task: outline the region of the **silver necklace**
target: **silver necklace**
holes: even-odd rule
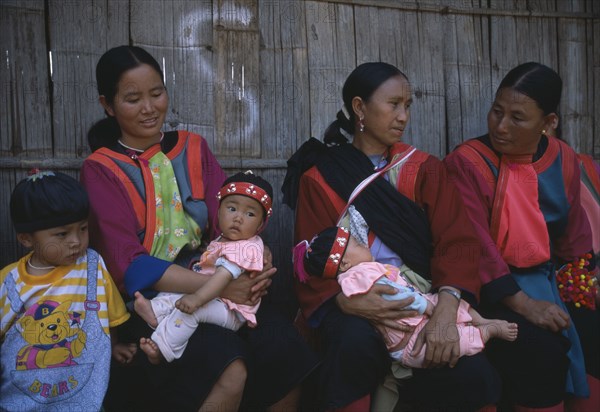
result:
[[[31,258],[27,260],[27,265],[28,265],[32,268],[38,270],[51,270],[56,268],[56,266],[52,266],[38,267],[31,263]]]
[[[118,138],[118,143],[125,148],[139,153],[143,153],[144,151],[144,150],[131,147],[125,144],[119,139]]]
[[[142,153],[146,150],[144,149],[140,149],[129,146],[122,142],[121,139],[118,139],[118,143],[125,148],[139,153]],[[162,141],[164,137],[164,133],[162,132],[161,131],[161,136],[159,142],[159,143],[162,142]]]

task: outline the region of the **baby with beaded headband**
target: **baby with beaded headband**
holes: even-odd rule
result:
[[[157,364],[163,359],[169,362],[180,357],[185,349],[189,338],[193,334],[199,323],[211,323],[236,331],[245,324],[251,327],[256,327],[256,315],[260,302],[254,306],[242,305],[219,297],[230,281],[236,279],[245,271],[262,271],[264,248],[262,240],[258,235],[264,228],[272,212],[272,186],[265,180],[249,171],[238,173],[226,179],[218,193],[219,205],[217,219],[221,235],[209,244],[199,261],[192,265],[192,270],[205,275],[210,275],[210,279],[194,293],[186,295],[162,292],[150,301],[136,291],[134,306],[136,311],[155,331],[150,338],[141,338],[140,347],[148,356],[151,363]]]
[[[362,244],[344,227],[329,227],[318,234],[309,242],[303,241],[294,246],[294,269],[300,282],[304,282],[311,275],[338,281],[343,293],[348,297],[368,292],[374,284],[384,284],[396,289],[397,293],[393,295],[382,294],[383,299],[400,300],[413,297],[414,301],[404,309],[418,312],[417,316],[398,319],[399,324],[414,328],[407,344],[403,346],[407,332],[387,327],[383,337],[391,357],[407,367],[417,368],[422,367],[424,361],[425,347],[415,354],[413,350],[418,334],[425,326],[438,300],[437,294],[421,293],[406,278],[413,279],[412,271],[404,266],[400,269],[392,265],[375,262],[368,247]],[[460,356],[468,356],[482,351],[486,342],[491,338],[498,338],[514,342],[518,332],[517,324],[495,319],[485,319],[477,312],[453,290],[441,288],[439,293],[449,293],[460,301],[457,313],[457,325],[460,338]]]
[[[20,181],[12,192],[10,203],[11,218],[20,243],[31,251],[18,261],[7,266],[0,272],[0,371],[0,410],[41,410],[49,408],[76,410],[101,410],[108,384],[111,356],[120,363],[128,363],[133,359],[138,345],[117,343],[114,328],[124,323],[130,316],[102,258],[94,250],[89,249],[88,224],[89,203],[87,194],[77,180],[62,173],[34,169],[27,178]]]

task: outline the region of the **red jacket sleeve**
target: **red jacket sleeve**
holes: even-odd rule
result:
[[[416,201],[427,213],[429,220],[433,243],[433,253],[431,264],[432,284],[434,288],[444,285],[452,286],[470,293],[476,300],[479,298],[480,282],[479,274],[481,253],[480,239],[476,230],[465,210],[465,206],[459,192],[449,178],[445,167],[441,161],[433,156],[429,157],[421,166],[416,180]]]

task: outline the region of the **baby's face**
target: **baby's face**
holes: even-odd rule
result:
[[[354,266],[360,263],[366,262],[370,262],[374,260],[372,255],[368,246],[364,245],[359,242],[352,236],[350,236],[348,246],[344,255],[343,260]]]
[[[223,198],[219,206],[218,217],[220,230],[223,232],[223,236],[229,240],[246,240],[257,234],[258,230],[262,224],[264,212],[260,203],[256,199],[241,195],[231,195]]]

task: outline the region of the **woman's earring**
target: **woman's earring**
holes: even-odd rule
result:
[[[544,128],[542,131],[542,135],[546,135],[546,131]]]
[[[359,130],[360,132],[364,132],[364,127],[365,127],[363,122],[363,118],[361,117],[359,120]]]

